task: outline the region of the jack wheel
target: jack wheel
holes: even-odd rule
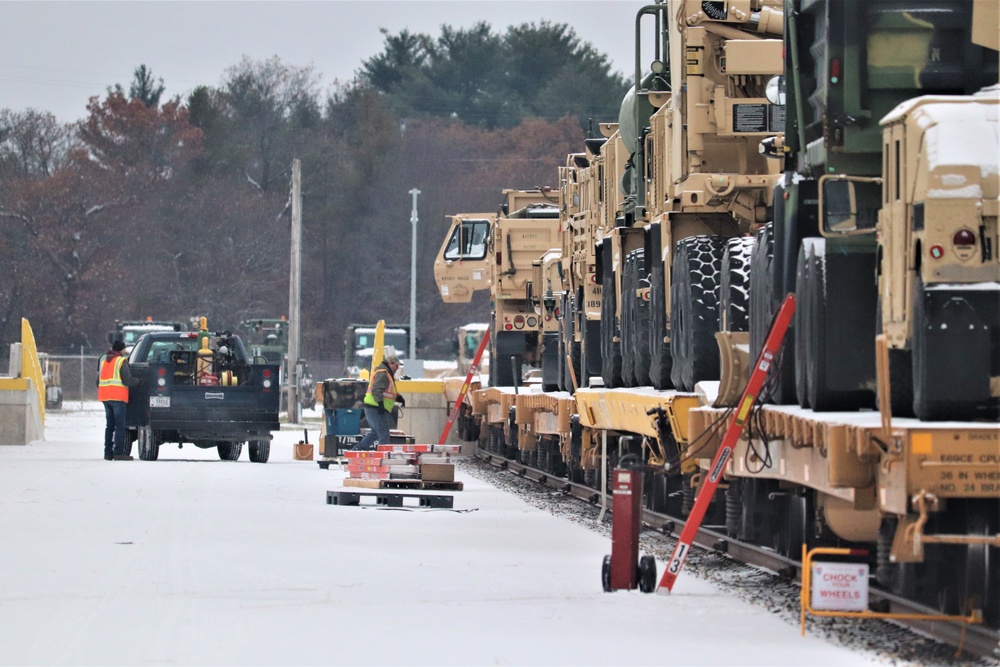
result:
[[[644,593],[651,593],[655,591],[656,587],[656,566],[655,557],[648,555],[644,555],[639,559],[638,568],[638,583],[640,591]]]
[[[606,555],[603,560],[601,576],[602,586],[604,592],[612,592],[611,583],[611,555]]]

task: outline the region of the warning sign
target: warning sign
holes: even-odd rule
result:
[[[868,594],[869,568],[868,564],[848,563],[813,562],[811,569],[811,606],[814,610],[833,611],[864,611],[868,609]]]
[[[733,124],[732,131],[735,133],[762,133],[767,131],[767,104],[746,104],[733,104]]]

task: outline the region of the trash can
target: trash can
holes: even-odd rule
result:
[[[326,431],[323,446],[323,456],[334,458],[342,456],[344,450],[352,448],[360,439],[360,427],[361,409],[339,408],[335,409],[325,409]]]

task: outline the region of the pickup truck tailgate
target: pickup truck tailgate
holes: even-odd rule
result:
[[[130,391],[130,408],[135,404],[139,425],[147,424],[155,430],[174,430],[193,437],[210,437],[241,433],[264,432],[281,428],[278,419],[280,397],[277,365],[257,365],[250,367],[250,377],[244,379],[239,386],[207,386],[175,383],[170,364],[151,363],[147,368],[137,368],[135,374],[141,377],[139,385]],[[141,417],[142,413],[148,414],[148,422]]]

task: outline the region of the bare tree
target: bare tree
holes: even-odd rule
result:
[[[234,141],[244,150],[243,169],[247,183],[266,192],[282,170],[278,165],[287,167],[292,157],[288,152],[292,132],[304,123],[319,116],[317,96],[319,77],[311,66],[302,68],[286,65],[276,56],[263,61],[255,61],[247,57],[226,71],[223,82],[224,97],[233,120]]]
[[[42,178],[51,176],[54,171],[65,165],[72,147],[73,133],[71,126],[59,123],[52,113],[30,109],[20,112],[15,112],[9,109],[0,109],[0,179],[21,178]]]

